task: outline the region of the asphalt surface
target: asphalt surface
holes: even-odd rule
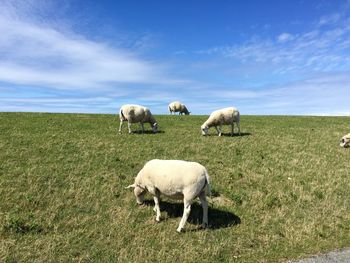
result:
[[[347,248],[339,250],[320,255],[313,256],[309,258],[298,260],[287,261],[289,262],[287,263],[350,263],[350,248]]]

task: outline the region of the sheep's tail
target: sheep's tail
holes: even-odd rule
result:
[[[209,176],[207,171],[205,169],[205,184],[206,182],[205,192],[207,196],[211,196],[211,192],[210,181]]]
[[[240,120],[240,112],[237,110],[235,110],[232,114],[233,119],[235,122],[239,122]]]
[[[120,113],[121,119],[125,119],[124,120],[126,119],[123,113],[122,109],[120,109]]]

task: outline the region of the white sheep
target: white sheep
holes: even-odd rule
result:
[[[349,146],[350,142],[350,133],[346,135],[341,138],[340,142],[340,146],[346,148],[344,147],[349,147],[350,145]]]
[[[175,115],[175,112],[179,112],[179,115],[186,114],[184,115],[189,115],[190,113],[185,105],[178,101],[177,101],[170,103],[168,106],[168,107],[170,114],[174,113]]]
[[[205,167],[198,163],[179,160],[161,160],[155,159],[146,163],[135,179],[134,184],[128,186],[127,188],[134,188],[134,193],[138,204],[142,204],[144,200],[144,196],[147,191],[154,196],[154,200],[155,206],[153,210],[156,212],[156,221],[160,221],[160,216],[161,216],[159,204],[161,194],[174,199],[183,199],[184,203],[184,210],[183,215],[177,230],[179,233],[183,229],[191,210],[191,205],[194,201],[195,198],[199,197],[203,210],[203,218],[202,227],[205,228],[208,224],[208,206],[206,198],[206,195],[210,194],[209,176]]]
[[[233,135],[234,131],[234,123],[235,121],[238,128],[238,132],[240,136],[240,114],[238,110],[236,108],[232,107],[228,107],[223,109],[217,110],[211,113],[211,114],[207,120],[208,121],[205,121],[201,127],[202,135],[208,135],[208,132],[209,128],[214,126],[217,131],[219,137],[222,133],[221,129],[223,124],[224,125],[231,125],[231,135]]]
[[[119,133],[121,133],[122,126],[124,121],[128,121],[128,129],[129,133],[132,133],[131,128],[131,124],[134,123],[140,123],[142,131],[143,133],[144,131],[144,125],[142,125],[146,122],[150,123],[154,133],[156,133],[158,128],[156,121],[149,109],[146,107],[138,105],[132,105],[126,104],[128,105],[123,105],[120,109],[119,113],[120,121]]]

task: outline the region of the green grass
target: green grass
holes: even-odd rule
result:
[[[339,148],[339,139],[350,130],[350,118],[336,117],[242,116],[241,125],[244,136],[214,136],[214,129],[210,130],[211,136],[206,137],[200,136],[200,126],[207,116],[156,116],[162,132],[155,135],[150,133],[128,135],[126,124],[122,135],[117,134],[119,122],[113,115],[56,114],[22,113],[0,113],[0,262],[175,262],[280,262],[338,248],[350,246],[350,149]],[[163,221],[156,224],[152,205],[137,206],[132,191],[123,188],[132,183],[134,178],[145,162],[153,158],[190,160],[200,162],[208,169],[215,198],[210,201],[209,218],[210,229],[198,230],[201,219],[201,209],[198,204],[194,205],[184,233],[178,234],[176,230],[182,214],[182,203],[164,199],[161,205]],[[225,127],[224,132],[229,132],[229,127]],[[140,129],[137,124],[132,129]]]

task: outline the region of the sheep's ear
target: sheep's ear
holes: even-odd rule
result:
[[[133,185],[130,185],[126,187],[125,188],[125,189],[134,188],[137,186],[135,184],[131,184]]]

